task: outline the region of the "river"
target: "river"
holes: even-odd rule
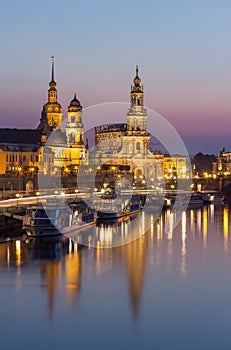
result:
[[[44,240],[26,239],[18,239],[0,244],[0,296],[1,306],[0,319],[1,349],[81,349],[158,349],[188,349],[230,349],[231,337],[231,255],[230,238],[231,216],[229,207],[211,205],[188,210],[182,214],[182,220],[173,231],[171,227],[171,211],[165,211],[157,221],[153,222],[146,233],[131,243],[119,247],[102,249],[83,246],[64,237]],[[109,228],[101,227],[101,237]],[[125,231],[129,222],[123,221]],[[116,230],[114,225],[110,231]]]

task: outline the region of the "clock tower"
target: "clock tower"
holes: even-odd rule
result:
[[[141,86],[141,80],[139,76],[138,67],[137,65],[136,67],[136,75],[134,79],[133,80],[133,85],[131,85],[130,98],[130,107],[127,114],[127,118],[128,130],[141,131],[146,131],[146,127],[147,117],[146,109],[144,107],[144,89],[142,84]]]
[[[44,105],[43,109],[44,108],[46,113],[48,126],[49,129],[53,129],[57,127],[60,127],[62,122],[62,115],[63,115],[61,106],[57,101],[57,94],[56,83],[54,79],[54,56],[51,57],[52,61],[51,80],[49,84],[48,97],[48,102]]]

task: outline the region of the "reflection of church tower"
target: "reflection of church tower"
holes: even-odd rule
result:
[[[44,111],[41,113],[46,113],[47,122],[49,127],[53,128],[61,126],[62,120],[62,109],[61,105],[57,102],[57,94],[56,83],[54,79],[54,56],[52,56],[52,65],[51,80],[49,84],[50,87],[48,91],[48,101],[44,106]]]
[[[127,116],[128,130],[133,130],[146,131],[146,125],[147,117],[146,110],[144,107],[144,89],[142,84],[141,86],[141,80],[138,74],[138,66],[136,66],[136,75],[133,81],[133,85],[131,87],[130,97],[131,99],[130,103],[130,107],[128,111]]]
[[[65,258],[65,267],[66,287],[68,303],[72,306],[76,303],[80,288],[81,276],[82,267],[81,260],[81,251],[78,251],[68,255]]]
[[[149,236],[147,232],[146,234],[134,241],[126,245],[122,248],[123,252],[123,257],[125,258],[127,269],[127,274],[129,286],[130,299],[133,311],[134,316],[135,320],[138,316],[142,295],[142,291],[144,282],[146,263],[149,242]]]
[[[58,261],[49,260],[45,262],[45,266],[46,284],[48,297],[49,311],[51,316],[52,316],[54,308],[56,289],[57,291],[57,283],[61,274],[61,263]]]

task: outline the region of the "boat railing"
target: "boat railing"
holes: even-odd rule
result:
[[[56,224],[56,218],[52,217],[33,217],[35,218],[26,215],[24,218],[23,223],[24,225],[37,226],[52,226]]]

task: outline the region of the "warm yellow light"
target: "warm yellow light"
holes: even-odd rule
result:
[[[21,242],[20,240],[16,240],[16,260],[17,266],[20,266],[21,264]]]
[[[224,232],[224,247],[226,251],[228,247],[228,231],[229,217],[228,208],[224,208],[223,218]]]
[[[207,246],[207,226],[208,222],[207,207],[204,207],[203,212],[203,244],[205,250]]]

